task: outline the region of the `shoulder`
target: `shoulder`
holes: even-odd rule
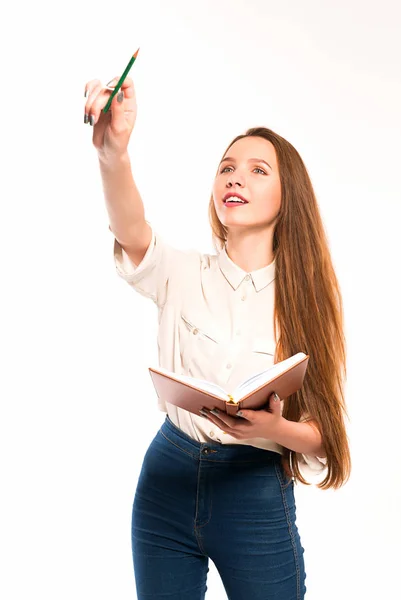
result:
[[[182,244],[178,245],[175,241],[164,235],[162,237],[158,232],[156,235],[157,243],[165,249],[169,251],[170,257],[178,261],[176,266],[181,268],[186,266],[191,269],[199,270],[203,271],[212,269],[217,265],[218,254],[210,252],[206,252],[201,249],[193,247],[186,247]]]
[[[218,255],[205,252],[198,249],[191,248],[189,249],[181,250],[179,253],[180,256],[178,260],[175,271],[183,274],[185,270],[185,276],[189,279],[195,278],[199,280],[207,276],[208,272],[214,272],[217,267],[217,261]]]
[[[148,222],[152,230],[152,239],[147,254],[149,261],[158,266],[160,270],[168,272],[170,276],[174,274],[181,276],[199,275],[199,273],[206,274],[207,271],[215,270],[217,265],[218,253],[214,252],[208,252],[187,244],[176,239],[168,233],[162,233],[154,227]]]

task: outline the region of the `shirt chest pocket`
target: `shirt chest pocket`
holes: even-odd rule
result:
[[[216,323],[198,314],[192,312],[189,314],[180,313],[180,350],[183,365],[191,371],[191,367],[197,366],[201,368],[209,365],[218,351],[223,338],[222,333],[218,328]]]
[[[275,341],[271,340],[265,338],[255,337],[252,342],[251,346],[254,353],[274,357],[276,346]]]

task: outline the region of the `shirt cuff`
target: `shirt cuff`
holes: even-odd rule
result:
[[[153,251],[155,247],[156,237],[155,231],[152,226],[152,237],[148,248],[141,262],[137,265],[134,264],[115,237],[113,251],[116,268],[119,275],[125,280],[129,282],[138,277],[147,267],[152,260],[153,256]]]
[[[299,453],[297,453],[298,464],[299,470],[301,474],[304,478],[309,483],[315,484],[323,480],[327,473],[327,457],[321,457]]]

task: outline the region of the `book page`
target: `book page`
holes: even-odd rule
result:
[[[253,375],[244,381],[234,390],[233,397],[235,402],[238,402],[245,396],[262,385],[269,382],[292,366],[296,364],[306,357],[305,353],[300,352],[282,361],[277,363],[268,369]]]

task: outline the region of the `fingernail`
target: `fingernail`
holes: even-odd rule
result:
[[[86,99],[87,95],[87,90],[85,90],[84,96]]]
[[[120,91],[117,95],[117,102],[121,103],[123,100],[124,96],[123,91]]]
[[[211,409],[210,411],[213,415],[218,416],[219,414],[219,413],[218,409]]]
[[[208,414],[204,409],[200,409],[199,411],[201,415],[205,416],[206,418],[208,415]]]
[[[279,401],[279,397],[275,392],[274,394],[274,400],[275,402]]]
[[[93,115],[90,115],[89,122],[92,127],[94,125],[95,119]]]
[[[243,415],[244,414],[240,411],[238,411],[237,414],[238,417],[242,417]]]
[[[107,86],[108,86],[114,82],[115,81],[114,77],[113,79],[109,81],[106,85]]]
[[[89,120],[88,114],[85,114],[84,117],[84,123],[87,124]]]

